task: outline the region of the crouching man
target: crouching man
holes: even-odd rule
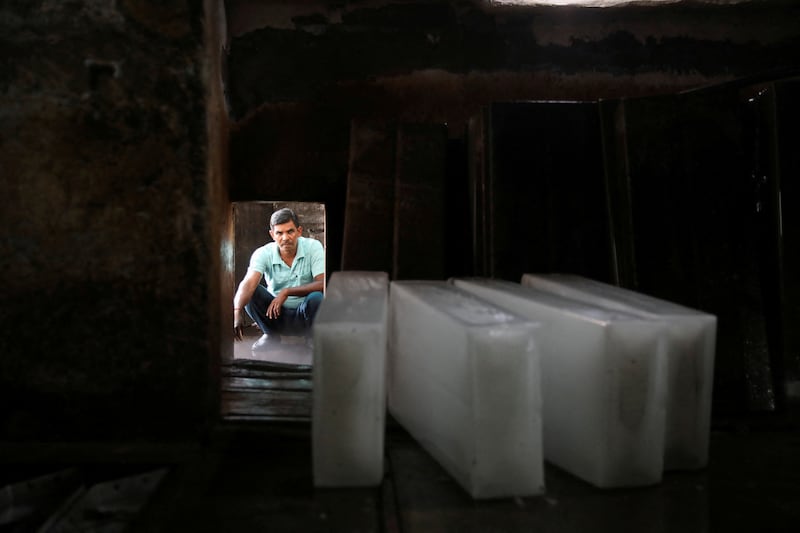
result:
[[[324,249],[317,239],[302,237],[302,228],[295,213],[290,209],[284,207],[271,215],[269,233],[274,241],[256,249],[251,257],[247,273],[239,285],[233,300],[234,316],[234,338],[242,341],[244,323],[243,310],[258,324],[263,334],[253,345],[253,351],[266,351],[273,343],[280,343],[280,334],[303,335],[310,339],[313,320],[323,298],[325,271]],[[262,276],[266,279],[267,287],[260,283]]]

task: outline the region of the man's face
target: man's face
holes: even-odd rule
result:
[[[294,255],[297,248],[297,239],[302,235],[302,226],[298,227],[291,221],[273,226],[269,232],[274,241],[278,244],[282,255]]]

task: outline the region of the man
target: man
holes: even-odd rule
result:
[[[271,344],[280,343],[280,333],[303,334],[309,339],[313,319],[323,298],[325,272],[324,251],[320,242],[315,239],[302,237],[302,229],[295,213],[290,209],[284,207],[271,215],[269,233],[274,241],[259,248],[252,254],[247,273],[239,285],[233,300],[234,314],[234,338],[242,341],[244,324],[243,309],[257,323],[263,334],[253,345],[254,352],[268,349]],[[263,274],[266,280],[267,288],[260,283]]]

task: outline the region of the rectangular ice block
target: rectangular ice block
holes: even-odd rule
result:
[[[333,273],[313,325],[313,368],[312,439],[313,476],[315,486],[339,487],[352,486],[376,486],[382,482],[383,474],[388,322],[388,273],[378,272],[347,271]]]
[[[545,490],[541,441],[541,404],[538,354],[534,340],[535,324],[443,282],[426,281],[393,281],[390,290],[391,313],[388,402],[391,414],[455,479],[474,498],[486,498],[539,495]]]
[[[544,456],[547,461],[601,488],[642,486],[658,483],[662,479],[665,421],[665,360],[663,336],[664,326],[658,322],[568,299],[510,282],[485,279],[454,279],[454,284],[516,314],[540,323],[536,338],[541,358]]]
[[[667,417],[665,449],[665,469],[694,469],[706,467],[708,460],[708,453],[716,337],[716,316],[633,291],[574,275],[556,274],[547,275],[525,274],[521,280],[524,285],[612,309],[619,310],[667,322]]]

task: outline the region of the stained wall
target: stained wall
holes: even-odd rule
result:
[[[74,2],[4,2],[0,10],[0,193],[4,205],[0,213],[0,324],[0,439],[72,440],[138,438],[193,438],[205,431],[215,410],[214,360],[220,351],[221,235],[227,223],[224,211],[227,189],[223,183],[226,121],[222,97],[206,97],[213,78],[220,87],[219,50],[213,63],[205,44],[220,39],[221,29],[205,25],[204,8],[215,13],[217,2],[128,0]]]

